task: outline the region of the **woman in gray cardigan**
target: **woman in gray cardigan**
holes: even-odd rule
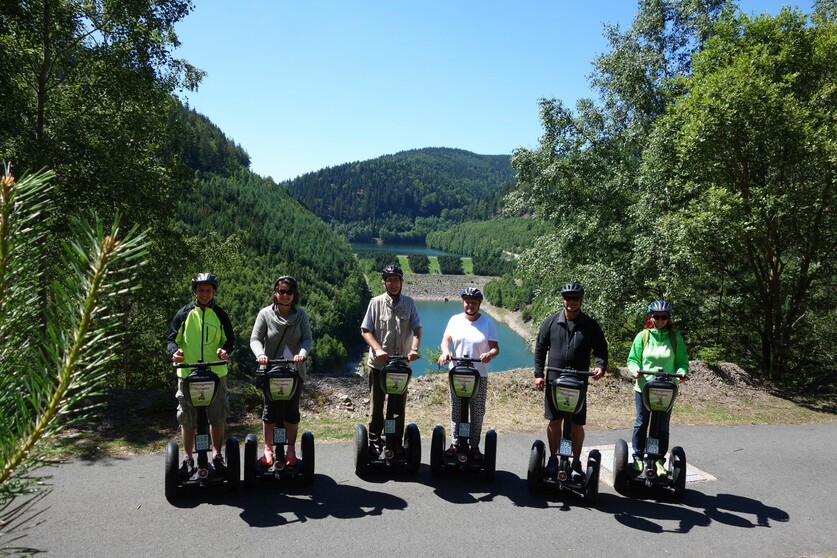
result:
[[[283,358],[294,361],[300,376],[299,386],[293,398],[281,405],[281,403],[265,400],[263,414],[263,431],[265,442],[265,451],[261,459],[263,464],[270,466],[274,458],[271,441],[276,423],[282,421],[286,430],[287,445],[286,458],[286,465],[295,465],[297,459],[294,447],[296,440],[300,418],[299,407],[299,399],[303,383],[306,378],[305,359],[311,348],[312,342],[312,334],[309,320],[304,310],[298,306],[300,296],[297,282],[292,276],[281,276],[274,283],[272,303],[260,310],[255,322],[250,339],[250,347],[260,366],[267,365],[269,359]]]

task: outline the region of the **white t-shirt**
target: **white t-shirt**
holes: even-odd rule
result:
[[[483,314],[474,322],[469,321],[464,312],[451,317],[443,334],[443,339],[450,336],[452,340],[452,356],[478,359],[480,355],[490,350],[489,341],[499,342],[494,322],[487,316]],[[488,363],[473,363],[483,377],[487,376],[488,370]],[[452,367],[455,362],[450,362]]]

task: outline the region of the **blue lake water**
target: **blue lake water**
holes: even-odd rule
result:
[[[444,330],[450,317],[455,314],[462,312],[462,301],[456,300],[451,302],[431,301],[416,301],[423,328],[421,358],[413,363],[412,368],[415,375],[424,375],[428,369],[434,372],[438,371],[438,363],[426,361],[424,349],[429,347],[438,352]],[[526,342],[509,327],[505,324],[494,320],[499,339],[500,353],[490,364],[490,371],[495,372],[519,368],[533,368],[533,354]]]
[[[405,244],[388,244],[366,243],[351,243],[351,248],[354,253],[373,252],[386,252],[393,253],[397,255],[414,255],[437,256],[458,255],[443,251],[429,248],[423,245]]]

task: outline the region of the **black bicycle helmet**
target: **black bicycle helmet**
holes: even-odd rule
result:
[[[478,288],[474,287],[467,287],[461,291],[461,298],[463,299],[467,297],[471,298],[475,298],[482,301],[484,297],[482,292]]]
[[[403,279],[403,272],[399,265],[388,265],[382,270],[381,277],[385,280],[388,276],[393,275],[397,275],[401,279]]]
[[[648,313],[659,312],[665,312],[671,314],[673,310],[672,305],[667,302],[667,301],[659,299],[652,302],[648,307]]]
[[[194,292],[197,286],[201,284],[209,284],[213,286],[217,291],[219,283],[218,277],[211,273],[197,273],[192,279],[191,283],[193,292]]]
[[[571,281],[561,287],[560,292],[562,295],[569,294],[576,294],[580,296],[584,296],[584,289],[581,284],[575,281]]]
[[[298,291],[298,285],[296,280],[293,276],[285,275],[277,278],[274,283],[274,291],[280,283],[286,283],[290,284],[295,292]]]

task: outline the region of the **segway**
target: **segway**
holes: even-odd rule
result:
[[[207,362],[199,361],[195,363],[182,363],[174,364],[174,368],[188,368],[193,370],[182,382],[184,394],[195,408],[197,412],[197,432],[195,440],[195,450],[197,454],[197,468],[190,476],[181,476],[179,468],[179,447],[176,441],[169,442],[166,449],[165,488],[166,499],[172,502],[181,494],[181,490],[190,487],[206,487],[226,483],[231,491],[237,491],[240,485],[240,466],[239,443],[235,436],[227,438],[225,450],[226,471],[219,471],[215,469],[208,456],[212,448],[207,415],[207,409],[217,395],[220,378],[211,370],[211,366],[228,365],[228,361],[219,361]]]
[[[482,377],[473,364],[481,361],[466,356],[462,358],[452,358],[454,365],[448,372],[449,386],[452,397],[459,398],[461,411],[455,434],[457,452],[451,454],[445,451],[446,433],[444,426],[436,425],[433,431],[431,443],[430,468],[432,474],[439,475],[443,469],[465,471],[482,471],[487,480],[492,480],[495,472],[497,436],[493,428],[487,431],[485,436],[484,455],[476,460],[470,453],[470,435],[471,425],[469,421],[469,401],[480,388]]]
[[[635,471],[632,467],[628,467],[628,443],[620,438],[616,443],[614,451],[613,476],[614,489],[621,493],[626,492],[629,485],[643,486],[648,488],[658,487],[673,494],[674,498],[681,500],[685,492],[687,464],[684,450],[678,446],[671,449],[670,457],[667,461],[667,476],[658,475],[656,469],[656,461],[664,457],[660,451],[660,443],[658,425],[661,416],[671,410],[678,392],[677,384],[672,381],[671,377],[682,377],[682,375],[661,371],[640,370],[639,373],[652,377],[643,385],[642,398],[644,408],[650,412],[650,424],[644,452],[642,456],[644,465],[643,471]]]
[[[301,437],[301,449],[302,457],[293,465],[286,465],[286,448],[288,444],[286,429],[277,422],[272,434],[273,463],[268,466],[258,459],[258,442],[255,434],[247,434],[244,450],[244,478],[245,486],[251,487],[257,481],[266,480],[300,479],[305,484],[313,483],[315,458],[314,449],[314,438],[311,432],[304,432]],[[262,389],[266,401],[279,402],[282,409],[280,416],[284,416],[284,403],[293,398],[300,386],[300,377],[292,359],[269,359],[267,371],[257,375],[257,385]]]
[[[591,504],[595,503],[598,495],[601,457],[600,452],[595,449],[589,451],[586,472],[580,480],[573,480],[572,475],[571,460],[573,456],[571,434],[574,415],[580,411],[585,402],[587,387],[581,377],[595,375],[590,371],[547,367],[546,369],[558,372],[560,376],[550,382],[547,388],[556,408],[563,414],[562,436],[560,440],[558,453],[559,465],[557,473],[553,475],[547,474],[545,464],[547,453],[543,441],[537,439],[533,444],[530,454],[527,477],[527,481],[530,491],[536,492],[546,487],[568,492],[583,498]]]
[[[355,471],[358,476],[363,476],[372,467],[404,468],[413,474],[419,470],[421,462],[421,440],[418,426],[413,423],[406,424],[403,441],[403,453],[397,451],[402,445],[402,441],[398,439],[396,426],[398,420],[404,420],[404,417],[396,417],[396,409],[400,408],[412,375],[407,358],[398,354],[389,357],[386,365],[382,368],[380,376],[381,386],[386,396],[386,410],[383,432],[385,439],[383,446],[370,446],[368,433],[365,425],[357,424],[355,432]]]

